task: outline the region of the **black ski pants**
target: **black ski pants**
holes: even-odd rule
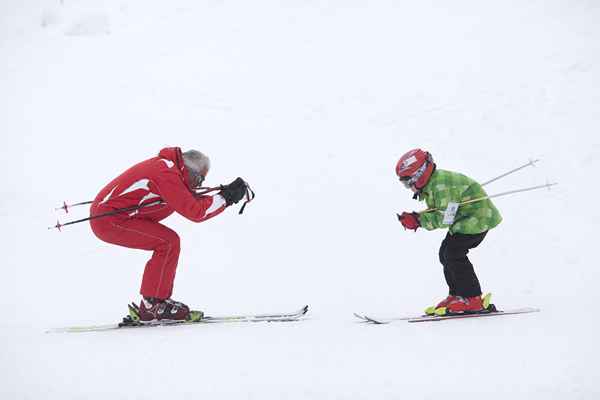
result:
[[[439,258],[444,268],[444,273],[446,281],[449,287],[449,294],[457,296],[470,297],[482,295],[481,288],[473,267],[467,256],[469,250],[478,246],[483,241],[488,231],[482,233],[473,235],[456,233],[452,234],[448,233],[442,243],[439,252]]]

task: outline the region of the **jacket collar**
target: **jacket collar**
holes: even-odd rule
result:
[[[180,147],[168,147],[163,149],[159,152],[158,156],[165,159],[172,161],[176,166],[182,178],[189,190],[192,190],[191,182],[189,180],[189,174],[185,165],[183,158],[182,151]]]

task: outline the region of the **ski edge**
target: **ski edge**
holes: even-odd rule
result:
[[[500,310],[493,312],[486,313],[464,314],[454,315],[432,316],[428,316],[416,317],[407,319],[408,323],[429,322],[434,322],[438,321],[454,319],[477,318],[497,316],[514,315],[538,312],[542,311],[538,308],[530,307],[524,307],[518,309]]]
[[[206,316],[197,322],[224,322],[229,321],[233,322],[237,321],[254,320],[262,321],[263,320],[279,320],[287,318],[299,318],[305,315],[309,311],[309,306],[305,304],[305,306],[291,313],[268,314],[248,315],[220,316]]]

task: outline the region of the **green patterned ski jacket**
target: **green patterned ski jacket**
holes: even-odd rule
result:
[[[481,185],[472,179],[462,174],[443,170],[436,169],[419,195],[419,201],[425,200],[428,208],[436,208],[442,211],[419,212],[420,225],[427,230],[432,230],[442,228],[449,228],[450,233],[469,234],[478,234],[489,230],[495,227],[502,221],[502,217],[492,201],[488,199],[459,206],[454,222],[450,226],[443,223],[444,212],[450,202],[459,203],[487,196]]]

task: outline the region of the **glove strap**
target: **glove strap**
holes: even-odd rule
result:
[[[247,204],[252,201],[255,197],[255,193],[250,187],[247,182],[246,185],[246,193],[245,195],[246,199],[241,208],[240,209],[239,214],[242,214]]]

